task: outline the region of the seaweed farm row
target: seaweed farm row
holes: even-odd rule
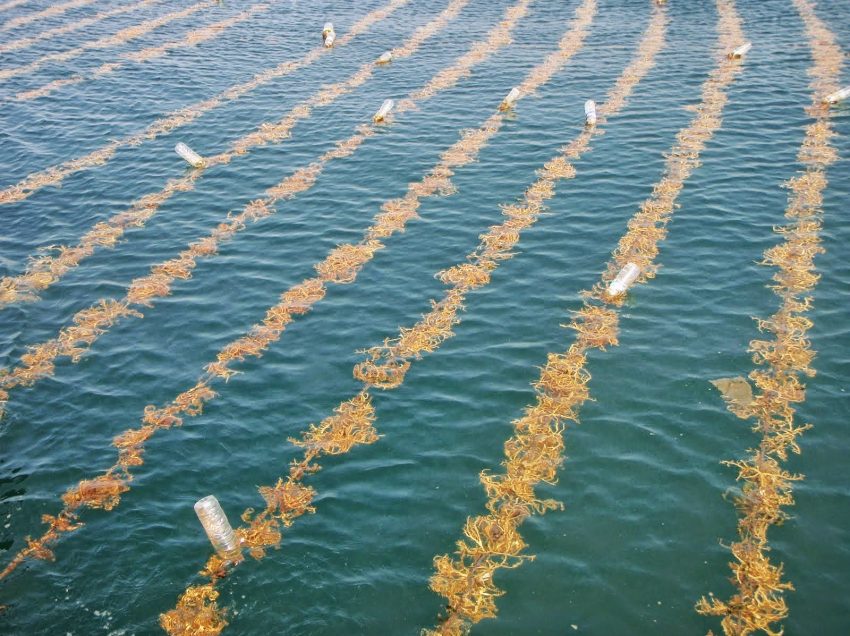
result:
[[[837,212],[850,192],[846,147],[850,110],[846,64],[850,18],[833,0],[686,3],[678,0],[370,0],[361,4],[284,2],[15,0],[0,3],[0,111],[4,120],[0,253],[0,631],[11,634],[152,633],[433,634],[604,633],[843,634],[850,627],[840,591],[850,571],[846,420],[848,266],[842,253],[850,228]]]

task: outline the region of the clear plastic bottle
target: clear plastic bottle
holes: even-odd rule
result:
[[[324,26],[322,31],[322,35],[324,46],[328,48],[332,47],[336,37],[333,25],[331,22],[326,22]]]
[[[596,125],[597,118],[596,103],[592,100],[587,100],[584,105],[586,121],[586,125],[591,127]]]
[[[729,58],[742,58],[749,52],[752,47],[752,42],[748,42],[733,50],[729,55]]]
[[[204,167],[206,162],[203,158],[184,143],[181,142],[176,144],[175,149],[176,153],[194,168],[200,168]]]
[[[221,557],[229,561],[236,561],[241,560],[241,552],[240,543],[224,512],[215,496],[209,495],[197,501],[194,505],[194,509],[208,537],[216,551]]]
[[[378,110],[373,117],[373,122],[378,123],[383,122],[394,107],[394,100],[390,99],[386,99]]]
[[[391,62],[393,58],[393,55],[391,51],[386,51],[380,55],[377,61],[378,64],[387,64]]]
[[[824,101],[831,104],[836,104],[846,99],[850,98],[850,86],[848,86],[827,96]]]
[[[640,275],[640,269],[638,265],[630,262],[625,265],[610,284],[607,290],[607,294],[611,297],[615,297],[625,293]]]
[[[514,87],[511,90],[501,103],[498,110],[506,111],[512,108],[520,97],[521,93],[518,88]]]

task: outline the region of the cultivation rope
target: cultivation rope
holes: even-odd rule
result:
[[[14,40],[0,45],[0,54],[6,53],[27,48],[45,39],[52,39],[84,28],[108,18],[134,11],[146,7],[162,3],[165,0],[141,0],[137,2],[124,5],[99,12],[91,16],[73,21],[62,25],[45,30],[39,33]]]
[[[65,51],[47,54],[28,64],[0,70],[0,81],[10,78],[31,73],[49,62],[65,62],[80,56],[88,50],[109,48],[140,37],[168,23],[188,16],[202,9],[214,6],[216,0],[204,0],[185,8],[126,28],[113,35],[100,38],[96,40],[84,43],[74,48]]]
[[[249,202],[238,216],[230,216],[205,237],[198,239],[176,257],[152,266],[150,275],[132,281],[123,300],[101,299],[73,316],[73,325],[62,329],[56,338],[29,347],[19,366],[12,370],[0,369],[0,414],[10,389],[19,386],[31,386],[41,379],[53,375],[57,357],[68,356],[76,363],[96,339],[122,318],[130,316],[141,317],[141,313],[131,307],[151,306],[151,299],[168,295],[174,279],[189,279],[199,257],[210,257],[217,253],[218,245],[243,230],[248,222],[254,222],[274,213],[273,205],[283,198],[290,198],[312,187],[329,161],[351,155],[366,138],[375,134],[375,125],[360,126],[354,135],[339,142],[316,161],[299,169],[268,190],[265,198]],[[263,144],[268,140],[283,140],[297,121],[310,115],[312,105],[325,105],[366,81],[373,73],[375,62],[368,62],[349,79],[323,88],[316,95],[297,106],[276,125],[268,124],[239,141],[240,149]],[[414,107],[415,102],[430,97],[437,91],[444,90],[454,84],[474,66],[490,55],[487,46],[499,48],[508,41],[491,41],[473,49],[454,64],[441,72],[424,88],[412,93],[410,99],[400,102],[397,112],[404,112]],[[452,0],[447,7],[430,22],[417,29],[405,43],[393,50],[395,60],[410,56],[426,41],[444,28],[467,4],[469,0]],[[241,151],[229,151],[208,161],[223,163]],[[187,180],[182,191],[193,187],[194,180]],[[150,214],[150,207],[141,209],[140,214]]]
[[[120,148],[137,146],[188,124],[207,112],[236,99],[273,80],[285,76],[318,60],[328,49],[321,45],[312,49],[298,60],[282,62],[258,73],[250,80],[230,87],[214,96],[178,110],[150,124],[145,130],[111,142],[85,155],[31,174],[16,184],[0,190],[0,205],[22,201],[43,187],[58,185],[68,176],[77,172],[106,164]],[[375,24],[385,19],[411,0],[390,0],[387,4],[372,11],[355,23],[347,33],[336,41],[334,48],[346,45],[356,37],[366,32]],[[7,278],[0,282],[0,308],[9,302],[7,290],[10,284],[14,286],[32,284]]]
[[[159,45],[145,48],[135,52],[123,53],[119,57],[138,63],[142,63],[164,56],[170,51],[182,48],[189,48],[213,39],[231,27],[248,20],[255,15],[270,10],[270,4],[258,3],[233,16],[197,29],[191,29],[182,38]],[[51,81],[37,88],[19,92],[13,98],[19,101],[27,101],[46,96],[64,87],[81,83],[89,79],[97,79],[120,70],[124,66],[125,62],[107,62],[96,68],[87,75],[80,74]]]
[[[246,335],[225,346],[194,386],[178,395],[168,406],[158,409],[153,404],[145,408],[142,427],[128,430],[115,438],[114,444],[120,453],[116,463],[100,475],[83,481],[63,494],[64,509],[57,515],[42,517],[48,528],[39,539],[27,539],[27,547],[21,549],[0,574],[0,581],[28,559],[53,559],[49,546],[63,534],[79,528],[79,509],[88,507],[111,510],[119,503],[121,494],[129,490],[128,482],[132,479],[131,468],[143,464],[144,443],[158,430],[167,429],[180,424],[183,417],[193,417],[200,414],[205,403],[216,396],[210,385],[217,379],[227,379],[235,372],[228,367],[235,361],[250,356],[259,357],[269,345],[279,339],[293,316],[305,313],[324,296],[324,284],[332,280],[326,276],[338,277],[344,273],[346,279],[333,282],[351,282],[359,269],[370,257],[363,260],[355,249],[355,259],[347,245],[334,251],[317,269],[327,272],[319,278],[307,280],[282,294],[280,303],[268,309],[265,320],[251,329]],[[510,43],[510,35],[516,23],[525,15],[530,0],[523,0],[506,11],[506,17],[491,32],[486,41],[478,43],[454,65],[437,73],[427,86],[416,91],[398,106],[407,110],[413,108],[416,101],[430,97],[452,86],[469,72],[471,67],[487,59],[492,52]],[[454,148],[454,165],[463,165],[472,161],[484,143],[479,136],[468,134]],[[419,198],[444,192],[449,180],[431,175],[409,188]],[[395,216],[384,213],[370,231],[382,231],[386,237],[401,229],[395,226]],[[343,145],[329,152],[347,156],[357,146]],[[284,188],[283,196],[296,191],[301,179],[297,178]],[[226,234],[231,232],[229,224],[221,224],[222,232]],[[449,164],[441,163],[441,173],[445,173]],[[198,248],[198,254],[203,255],[204,248]],[[464,157],[457,155],[462,148]]]
[[[304,433],[302,437],[291,441],[304,449],[303,459],[292,463],[287,480],[280,479],[275,486],[260,487],[260,494],[266,502],[265,510],[255,515],[253,509],[246,510],[242,517],[246,525],[236,531],[255,559],[264,558],[267,548],[279,546],[282,526],[289,526],[299,516],[312,511],[313,488],[303,485],[303,477],[320,470],[316,460],[323,455],[344,454],[356,445],[375,442],[378,438],[373,426],[374,414],[368,390],[364,388],[360,393],[339,405],[332,415]],[[181,596],[175,609],[161,616],[161,624],[171,635],[218,634],[226,625],[222,611],[217,605],[216,582],[227,575],[227,564],[213,554],[202,573],[210,579],[207,584],[189,587]],[[579,7],[570,28],[560,41],[558,50],[529,72],[521,86],[521,95],[532,92],[544,84],[569,61],[582,46],[596,9],[595,0],[585,0]],[[294,289],[283,296],[285,302],[269,311],[266,326],[273,320],[279,320],[281,328],[291,320],[290,312],[300,313],[319,299],[324,292],[324,282],[350,282],[361,265],[354,259],[328,260],[317,268],[321,276],[305,283],[313,297],[288,296]],[[501,121],[502,115],[496,112],[479,130],[466,135],[443,155],[443,159],[420,184],[434,183],[429,189],[451,188],[452,168],[468,163],[475,157],[486,139],[497,131],[496,120]],[[376,225],[367,232],[367,236],[384,236],[402,226],[418,206],[418,187],[410,187],[408,196],[385,205]],[[563,174],[561,165],[555,162],[544,168],[554,179]]]
[[[789,223],[774,229],[784,241],[765,251],[763,264],[777,268],[772,288],[781,301],[779,310],[770,318],[758,320],[759,329],[773,334],[768,340],[751,340],[749,349],[758,368],[748,374],[757,390],[750,404],[730,404],[730,410],[742,418],[754,418],[753,431],[762,437],[747,459],[723,462],[738,469],[738,481],[742,482],[741,493],[734,500],[739,512],[738,530],[739,539],[729,547],[735,560],[729,564],[736,592],[726,602],[712,596],[701,598],[696,607],[699,613],[723,617],[721,627],[727,636],[743,636],[758,631],[773,635],[783,634],[774,624],[788,616],[784,593],[795,588],[783,576],[783,567],[769,561],[768,530],[789,518],[783,508],[794,504],[793,482],[803,479],[802,475],[790,473],[782,468],[789,452],[800,453],[797,437],[812,426],[795,421],[796,405],[805,401],[804,377],[813,377],[815,372],[811,365],[815,355],[807,335],[813,323],[806,315],[812,308],[811,293],[819,280],[814,261],[816,255],[824,251],[821,241],[823,193],[827,185],[826,169],[839,158],[829,140],[836,134],[831,125],[829,108],[823,98],[839,88],[843,56],[833,33],[816,15],[813,4],[807,0],[793,0],[805,24],[814,63],[809,71],[813,102],[806,112],[816,120],[805,128],[805,136],[797,157],[805,170],[787,183],[790,193],[785,216]]]
[[[516,568],[531,557],[523,553],[526,545],[517,529],[528,517],[561,507],[557,501],[538,498],[535,489],[540,483],[556,484],[558,470],[563,461],[563,434],[567,420],[578,421],[578,408],[589,398],[586,355],[589,350],[616,346],[620,306],[624,298],[607,296],[606,286],[627,263],[637,263],[641,268],[640,283],[654,277],[658,244],[666,237],[666,227],[675,209],[677,199],[686,179],[699,164],[699,156],[706,143],[720,127],[722,110],[727,100],[725,91],[742,68],[740,60],[727,58],[725,54],[744,41],[739,19],[731,0],[718,0],[719,22],[718,63],[702,87],[702,98],[692,122],[678,134],[676,143],[667,157],[664,175],[654,188],[654,192],[628,224],[628,231],[620,240],[599,283],[585,293],[584,307],[575,314],[570,327],[577,331],[576,342],[563,354],[550,354],[535,386],[537,399],[514,424],[514,435],[505,443],[501,474],[481,473],[481,481],[488,497],[487,514],[468,518],[454,556],[437,556],[434,561],[436,573],[431,577],[431,588],[447,599],[447,614],[429,634],[453,635],[466,633],[472,624],[496,615],[496,598],[504,593],[496,585],[492,577],[502,568]]]

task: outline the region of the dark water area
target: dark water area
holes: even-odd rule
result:
[[[802,22],[790,0],[737,2],[744,30],[753,47],[729,93],[722,124],[684,188],[660,254],[658,277],[632,291],[620,319],[620,346],[589,355],[591,397],[565,433],[567,456],[558,484],[540,489],[567,507],[527,521],[521,531],[535,560],[497,574],[499,616],[473,628],[479,635],[649,634],[720,633],[718,621],[695,614],[694,603],[702,594],[730,595],[727,545],[736,538],[736,510],[724,495],[734,488],[735,471],[719,462],[743,457],[758,439],[725,405],[710,380],[750,372],[749,341],[759,335],[752,316],[768,317],[779,306],[760,254],[778,241],[788,193],[781,184],[801,170],[795,159],[808,118],[810,50]],[[453,338],[413,366],[401,388],[374,396],[380,441],[328,460],[313,478],[316,510],[285,531],[281,548],[259,563],[247,560],[220,587],[232,634],[414,634],[434,624],[443,600],[428,589],[433,557],[453,550],[466,517],[485,511],[479,471],[498,469],[513,420],[522,414],[548,352],[564,352],[575,337],[564,325],[601,272],[631,217],[662,175],[665,157],[714,63],[717,12],[711,2],[670,0],[666,45],[649,74],[576,165],[577,178],[559,183],[548,213],[524,233],[513,258],[502,263],[489,285],[470,293]],[[295,320],[262,358],[245,362],[202,415],[152,438],[131,489],[113,512],[86,511],[86,526],[55,545],[56,563],[30,561],[0,584],[0,634],[162,634],[156,619],[197,576],[210,550],[191,504],[214,493],[234,524],[244,507],[264,505],[255,487],[276,481],[297,453],[287,441],[361,388],[350,372],[363,350],[418,320],[445,288],[433,274],[464,259],[485,232],[536,178],[534,172],[582,129],[584,100],[602,99],[631,57],[653,11],[646,0],[598,0],[598,12],[581,52],[535,94],[524,98],[475,162],[456,171],[454,195],[424,200],[417,219],[388,242],[351,285],[333,286],[312,312]],[[480,126],[512,86],[553,49],[573,16],[577,0],[537,0],[504,47],[451,89],[398,117],[348,158],[330,163],[313,188],[239,234],[139,319],[126,319],[100,338],[78,365],[61,358],[54,376],[13,393],[0,426],[0,568],[41,529],[40,516],[58,511],[61,492],[113,463],[112,437],[139,423],[145,405],[165,403],[190,386],[223,345],[239,336],[337,244],[358,239],[384,201],[402,195],[467,128]],[[15,93],[116,60],[122,53],[179,39],[187,31],[240,13],[249,3],[222,2],[115,48],[99,49],[0,83],[0,182],[4,188],[37,170],[77,157],[314,47],[323,23],[332,19],[339,35],[381,2],[282,0],[209,41],[28,102],[10,100]],[[354,131],[387,97],[402,98],[452,62],[501,20],[507,1],[471,0],[459,15],[410,57],[379,68],[369,82],[297,124],[289,138],[207,171],[193,191],[173,196],[142,229],[130,229],[117,248],[100,250],[33,302],[0,309],[0,366],[9,366],[97,299],[123,296],[126,285]],[[845,212],[850,192],[850,105],[834,114],[839,161],[830,167],[810,337],[817,356],[799,421],[813,423],[787,469],[803,474],[790,521],[771,531],[772,556],[797,590],[788,594],[787,636],[850,634],[850,475],[847,471],[850,361],[850,227]],[[184,171],[172,148],[179,140],[210,156],[401,42],[446,7],[441,0],[414,0],[347,45],[139,147],[122,148],[107,165],[77,173],[21,202],[0,207],[0,276],[17,275],[39,247],[76,242],[87,230]],[[2,69],[29,63],[45,53],[65,50],[191,4],[182,0],[145,7],[0,57]],[[118,5],[98,2],[0,34],[0,44]],[[850,12],[844,0],[822,0],[816,11],[850,49]],[[0,23],[53,5],[34,0],[0,13]]]

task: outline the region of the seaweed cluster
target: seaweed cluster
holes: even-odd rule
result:
[[[74,48],[64,51],[46,54],[27,64],[0,70],[0,80],[32,73],[48,63],[65,62],[77,58],[88,50],[110,48],[140,37],[170,22],[186,17],[203,9],[208,8],[214,5],[214,0],[201,0],[201,1],[179,10],[125,28],[112,35],[86,42]],[[77,0],[89,4],[94,0]]]
[[[19,182],[0,190],[0,205],[14,203],[24,200],[43,187],[58,185],[71,174],[107,163],[120,148],[136,146],[188,124],[204,114],[222,105],[239,98],[258,87],[278,78],[285,76],[318,60],[327,51],[322,45],[312,49],[296,61],[286,61],[256,74],[251,79],[228,88],[214,96],[180,109],[151,123],[145,130],[111,141],[87,154],[30,174]],[[368,13],[355,23],[348,32],[336,42],[336,47],[344,45],[370,29],[374,24],[387,18],[398,9],[408,4],[411,0],[389,0],[387,4]],[[7,303],[0,297],[0,308]],[[5,289],[6,278],[0,289]]]
[[[274,486],[258,488],[266,506],[260,513],[248,508],[242,515],[243,526],[236,530],[243,546],[254,559],[262,559],[269,548],[278,548],[282,538],[281,528],[290,526],[297,517],[316,511],[311,504],[315,494],[314,488],[303,485],[303,478],[320,470],[316,460],[323,456],[344,454],[356,445],[373,443],[379,438],[372,424],[375,418],[371,400],[365,391],[338,406],[333,414],[317,425],[312,425],[298,438],[289,440],[304,450],[302,456],[291,463],[287,477],[279,480]],[[190,586],[179,598],[175,608],[160,616],[160,624],[166,632],[174,636],[218,635],[226,627],[225,610],[217,605],[216,582],[227,575],[226,565],[217,554],[212,554],[201,573],[210,580],[202,585]]]
[[[229,163],[235,157],[247,154],[251,149],[269,144],[278,144],[291,136],[291,131],[297,123],[310,117],[314,107],[326,106],[369,80],[374,72],[374,63],[367,62],[349,78],[320,88],[315,94],[296,105],[280,121],[263,123],[254,131],[231,142],[229,149],[206,158],[204,167],[195,169],[179,177],[170,179],[160,191],[143,196],[132,203],[130,209],[114,215],[104,222],[100,222],[82,238],[75,247],[51,246],[52,252],[31,260],[24,274],[0,279],[0,306],[34,298],[36,292],[48,288],[100,247],[113,247],[129,227],[142,228],[159,210],[162,205],[178,192],[190,192],[208,168]],[[469,0],[453,0],[437,18],[415,31],[399,55],[411,55],[416,49],[409,42],[424,42],[423,34],[433,35],[435,22],[441,28],[467,4]],[[101,150],[100,162],[105,163],[124,142],[116,141]],[[39,175],[48,181],[59,175],[49,170]],[[93,155],[89,155],[78,161],[89,161]],[[344,36],[337,45],[346,41]],[[316,58],[322,53],[314,53]]]
[[[457,635],[467,633],[472,625],[497,614],[496,599],[504,593],[494,582],[497,570],[517,567],[532,557],[523,553],[526,547],[518,528],[528,517],[562,507],[558,501],[541,498],[535,490],[541,484],[555,484],[564,456],[563,433],[568,422],[578,422],[579,407],[590,398],[587,353],[593,349],[603,350],[618,343],[618,308],[623,302],[622,296],[610,298],[604,291],[605,286],[628,261],[641,264],[644,282],[651,275],[664,227],[675,209],[675,202],[688,176],[699,164],[700,151],[719,127],[728,87],[740,70],[740,60],[729,60],[725,53],[744,39],[734,5],[728,0],[718,0],[719,24],[717,64],[702,87],[701,101],[691,122],[681,132],[666,159],[665,172],[649,199],[631,219],[598,284],[584,294],[583,308],[574,313],[570,326],[576,333],[576,339],[564,354],[550,354],[535,385],[535,403],[527,407],[522,417],[513,422],[514,434],[505,444],[501,472],[482,471],[480,478],[487,497],[487,514],[468,518],[454,554],[435,557],[431,588],[447,600],[446,613],[427,634]],[[647,30],[638,59],[644,74],[652,64],[652,57],[663,44],[664,23],[659,6],[653,22]],[[612,90],[612,98],[599,111],[608,115],[621,106],[626,95],[620,92],[620,83]],[[581,153],[586,143],[573,150]]]
[[[72,317],[72,325],[61,329],[57,337],[30,347],[18,366],[11,370],[0,369],[0,409],[8,397],[8,391],[18,386],[31,386],[41,379],[53,375],[57,357],[68,357],[75,363],[95,340],[123,317],[142,317],[141,313],[130,306],[151,307],[154,299],[169,295],[174,281],[190,278],[199,258],[209,258],[218,253],[220,243],[229,240],[248,225],[276,212],[274,206],[279,200],[292,198],[312,187],[328,162],[350,156],[369,137],[375,134],[376,127],[371,123],[358,126],[355,134],[339,142],[315,161],[295,172],[267,190],[265,198],[249,202],[238,215],[230,215],[206,236],[196,240],[174,258],[152,266],[151,274],[132,280],[122,300],[102,299]],[[481,42],[440,72],[421,90],[414,91],[399,110],[403,112],[453,85],[468,74],[474,64],[479,64],[494,52],[510,42],[510,32],[516,23],[526,12],[531,0],[523,0],[509,9],[504,20]],[[376,238],[385,238],[401,228],[397,223],[399,217],[379,215],[361,243],[340,245],[322,262],[316,265],[319,277],[304,282],[315,284],[353,282],[359,270],[382,245]],[[464,133],[444,163],[435,170],[444,176],[438,178],[433,173],[413,185],[403,202],[415,210],[420,198],[451,191],[444,183],[451,168],[468,162],[496,130],[488,125],[481,131]],[[455,0],[439,16],[416,31],[409,41],[397,49],[397,59],[414,53],[413,43],[419,45],[445,25],[468,0]],[[87,251],[69,253],[66,258],[78,261],[81,256],[114,239],[118,229],[100,223]],[[216,372],[227,378],[232,372],[215,365]],[[281,133],[276,129],[253,133],[269,136]],[[317,95],[323,100],[327,94],[324,89]],[[190,179],[197,175],[195,170],[184,179]],[[160,204],[161,192],[152,205]],[[252,145],[264,142],[252,140]]]
[[[10,30],[29,24],[36,21],[53,17],[60,15],[70,10],[84,7],[93,3],[97,0],[68,0],[66,3],[56,4],[47,8],[36,12],[13,18],[5,22],[0,27],[0,32],[4,32]],[[20,3],[11,2],[5,4],[4,8],[8,9],[13,7]]]
[[[6,11],[26,3],[31,0],[8,0],[0,5],[0,11]]]
[[[267,310],[264,320],[250,328],[247,333],[223,347],[193,387],[177,396],[167,406],[158,408],[153,405],[146,407],[142,427],[128,430],[115,438],[114,443],[119,452],[118,461],[103,474],[109,476],[118,474],[125,484],[132,480],[131,468],[143,464],[144,443],[157,431],[181,425],[184,417],[193,417],[201,414],[205,403],[217,396],[210,386],[217,380],[227,380],[235,374],[232,364],[248,357],[260,357],[271,344],[279,339],[293,316],[307,313],[325,294],[326,282],[346,282],[365,263],[362,250],[338,248],[324,261],[316,265],[318,276],[299,283],[282,294],[278,303]],[[103,310],[108,306],[117,320],[123,310],[129,311],[130,293],[141,306],[160,293],[167,294],[172,279],[189,275],[197,257],[214,255],[218,241],[230,237],[249,220],[262,218],[273,211],[261,200],[250,203],[241,214],[218,226],[210,236],[194,244],[175,259],[155,268],[151,276],[135,281],[124,301],[90,307],[86,312],[85,324],[102,331],[106,325]],[[62,353],[61,340],[71,341],[60,334],[60,338],[32,348],[25,357],[38,351],[38,357],[22,359],[23,366],[0,376],[0,401],[8,397],[2,390],[35,381],[39,378],[53,373],[53,360]],[[532,0],[522,0],[506,11],[506,17],[493,28],[487,42],[494,41],[493,52],[505,44],[505,33],[510,33],[525,13],[516,11],[516,6],[526,7]],[[0,575],[2,580],[27,558],[37,558],[40,549],[56,541],[60,536],[51,529],[20,552]],[[370,123],[358,128],[357,144],[348,139],[327,152],[326,157],[341,157],[350,154],[373,128]],[[302,174],[291,186],[279,184],[269,196],[276,198],[290,196],[309,179]],[[469,69],[467,57],[482,61],[477,47],[454,61],[452,68]],[[472,135],[462,135],[459,143],[465,148],[481,148],[485,141]],[[75,508],[64,507],[63,512],[76,519],[76,511],[80,506],[102,508],[83,498]],[[443,191],[438,187],[423,189],[412,183],[411,188],[423,196],[432,196]],[[77,340],[73,344],[73,355],[78,357],[85,342]],[[474,161],[473,155],[468,152],[462,156],[465,164]],[[445,10],[459,6],[459,1]],[[71,348],[63,352],[71,356]],[[372,251],[378,247],[371,242]],[[365,238],[364,244],[374,239]],[[381,224],[381,214],[376,223]]]
[[[182,48],[190,48],[199,44],[213,39],[229,28],[251,18],[256,14],[268,10],[271,5],[259,3],[251,6],[247,9],[233,16],[198,29],[193,29],[187,32],[182,38],[164,43],[160,45],[143,48],[136,52],[124,53],[120,57],[134,62],[141,63],[164,56],[170,51]],[[72,76],[51,81],[39,87],[19,92],[13,97],[18,101],[27,101],[43,97],[50,94],[63,87],[80,83],[90,78],[99,78],[119,70],[124,67],[124,62],[107,62],[92,70],[89,76],[78,74]]]
[[[123,5],[98,12],[90,16],[74,20],[32,35],[13,40],[0,45],[0,54],[3,54],[27,48],[45,39],[52,39],[84,28],[106,19],[158,4],[165,0],[140,0],[137,2]],[[0,7],[1,11],[4,7],[8,8],[15,3],[10,2]],[[29,0],[18,0],[22,2]]]
[[[783,241],[765,251],[763,265],[776,268],[771,286],[781,302],[778,311],[766,319],[758,319],[758,329],[771,336],[749,342],[755,369],[748,375],[755,388],[753,399],[745,404],[729,403],[730,410],[740,417],[754,420],[753,432],[760,436],[758,445],[745,459],[723,462],[736,469],[740,490],[734,501],[739,513],[738,540],[728,546],[734,559],[730,565],[735,593],[725,601],[711,595],[701,598],[695,607],[700,614],[722,617],[721,626],[725,635],[738,636],[759,632],[774,635],[783,634],[777,623],[788,616],[785,592],[795,589],[783,576],[783,566],[770,561],[769,529],[787,520],[785,508],[794,504],[793,483],[804,478],[783,468],[790,452],[800,454],[799,436],[811,427],[798,422],[795,405],[805,401],[805,378],[816,375],[811,365],[815,355],[807,336],[813,322],[805,315],[812,309],[812,293],[819,279],[814,260],[823,250],[821,239],[823,192],[827,186],[826,168],[837,160],[837,152],[829,142],[834,135],[829,110],[822,98],[838,88],[843,54],[829,28],[817,16],[809,0],[793,0],[806,27],[813,58],[811,76],[812,103],[807,112],[816,120],[805,127],[805,135],[797,157],[804,172],[788,181],[789,199],[785,214],[787,224],[774,229]]]
[[[263,528],[286,526],[306,511],[313,512],[309,505],[314,493],[313,489],[300,484],[304,477],[317,471],[321,467],[314,461],[321,455],[344,454],[356,445],[373,443],[378,437],[373,425],[374,413],[368,391],[370,383],[364,382],[365,386],[357,395],[341,403],[330,416],[317,425],[312,425],[298,438],[290,438],[290,442],[305,449],[303,459],[292,462],[287,480],[279,480],[274,489],[288,487],[301,494],[296,508],[284,507],[285,514],[275,516],[269,509],[269,487],[260,487],[260,494],[268,504],[266,509],[257,516],[251,508],[242,515],[248,529],[259,523]],[[451,168],[471,162],[497,129],[502,117],[497,111],[479,130],[486,134],[465,132],[454,146],[443,154],[439,163],[419,182],[410,186],[408,192],[416,199],[404,197],[401,201],[415,201],[418,208],[420,197],[433,195],[451,189]],[[227,569],[218,556],[213,554],[201,574],[210,578],[209,583],[191,587],[181,596],[175,609],[161,616],[161,624],[170,634],[202,634],[206,631],[192,631],[199,622],[198,613],[209,615],[212,604],[198,605],[192,601],[200,590],[208,589],[227,574]],[[543,84],[580,49],[595,11],[595,0],[584,0],[567,34],[559,43],[558,49],[527,75],[535,78],[534,89]],[[332,258],[316,267],[322,272],[316,280],[322,282],[322,291],[326,282],[347,278],[353,268],[359,268],[362,257],[358,252],[334,251]],[[516,9],[529,3],[524,1],[506,10],[505,19],[491,31],[492,41],[507,44],[510,40],[503,35],[504,29],[510,31],[515,23],[525,12]],[[262,542],[258,547],[245,540],[246,546],[254,558],[262,558],[270,544]],[[214,625],[224,626],[224,610],[215,606],[217,613]],[[364,241],[376,241],[372,227],[366,234]],[[385,216],[386,211],[376,217],[378,229]],[[459,307],[451,307],[444,315],[452,316]],[[241,537],[246,530],[244,526],[238,530]],[[559,170],[556,164],[551,168],[555,174]],[[545,65],[547,72],[542,74],[539,69]],[[202,630],[208,628],[205,622]]]

